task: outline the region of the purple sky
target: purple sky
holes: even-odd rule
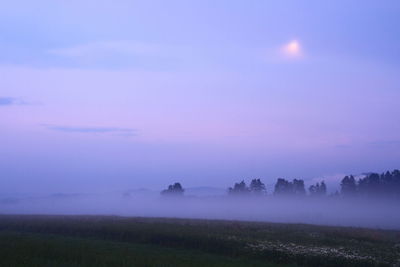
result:
[[[3,3],[0,12],[0,170],[0,192],[79,192],[116,190],[141,187],[159,189],[175,181],[181,181],[185,187],[204,185],[226,187],[241,179],[262,178],[269,186],[277,177],[300,178],[311,181],[371,171],[379,172],[400,167],[400,4],[398,0],[372,1],[316,1],[224,1],[162,1],[85,1],[17,0]]]

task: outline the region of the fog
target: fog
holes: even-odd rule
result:
[[[68,194],[4,196],[0,197],[0,214],[51,214],[84,215],[112,215],[125,216],[189,218],[258,221],[289,223],[301,223],[325,225],[348,226],[389,229],[400,229],[400,215],[398,201],[363,199],[345,199],[338,197],[329,197],[317,198],[307,197],[289,198],[269,196],[259,197],[234,197],[225,195],[203,196],[163,197],[156,192],[144,190],[138,190],[129,193],[118,192],[99,194]]]
[[[393,194],[400,200],[400,171],[387,175],[375,175],[361,182],[357,176],[365,172],[381,172],[399,167],[400,145],[399,101],[400,97],[400,42],[399,25],[400,1],[330,1],[329,6],[323,1],[243,1],[119,0],[88,1],[16,0],[2,2],[0,10],[0,26],[0,214],[85,214],[197,218],[318,224],[388,228],[400,228],[399,202],[345,197],[352,190],[361,196]],[[355,174],[337,197],[278,198],[271,195],[275,177],[302,178],[295,182],[281,181],[284,193],[293,186],[300,187],[305,196],[304,180],[312,186],[325,181],[323,195],[329,195],[339,189],[339,179],[348,174]],[[229,196],[226,189],[236,179],[263,177],[269,196],[240,198]],[[135,186],[156,189],[167,186],[172,180],[184,182],[185,194],[180,198],[162,197],[160,191],[140,190],[123,191]],[[203,185],[222,187],[204,191],[186,189]]]

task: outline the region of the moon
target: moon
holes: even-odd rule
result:
[[[300,57],[302,54],[300,43],[296,40],[293,40],[283,46],[283,49],[282,49],[285,55],[291,57]]]

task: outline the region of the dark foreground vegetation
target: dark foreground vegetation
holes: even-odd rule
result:
[[[400,231],[306,225],[224,221],[150,218],[133,218],[101,216],[14,216],[2,215],[0,219],[0,266],[152,266],[398,266],[400,262]]]

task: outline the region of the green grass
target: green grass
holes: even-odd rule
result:
[[[54,235],[38,234],[34,234],[8,233],[4,232],[0,234],[0,265],[3,267],[17,267],[21,266],[40,267],[51,267],[55,266],[60,267],[82,267],[91,266],[95,267],[110,266],[208,266],[269,266],[273,267],[278,265],[256,260],[232,258],[188,249],[166,248],[154,245],[133,244],[121,242],[103,241],[78,238],[72,238]]]
[[[400,232],[372,229],[307,225],[205,220],[150,218],[132,218],[105,216],[7,216],[0,216],[0,266],[26,266],[27,261],[32,266],[211,266],[277,266],[288,265],[313,266],[392,266],[400,262]]]

